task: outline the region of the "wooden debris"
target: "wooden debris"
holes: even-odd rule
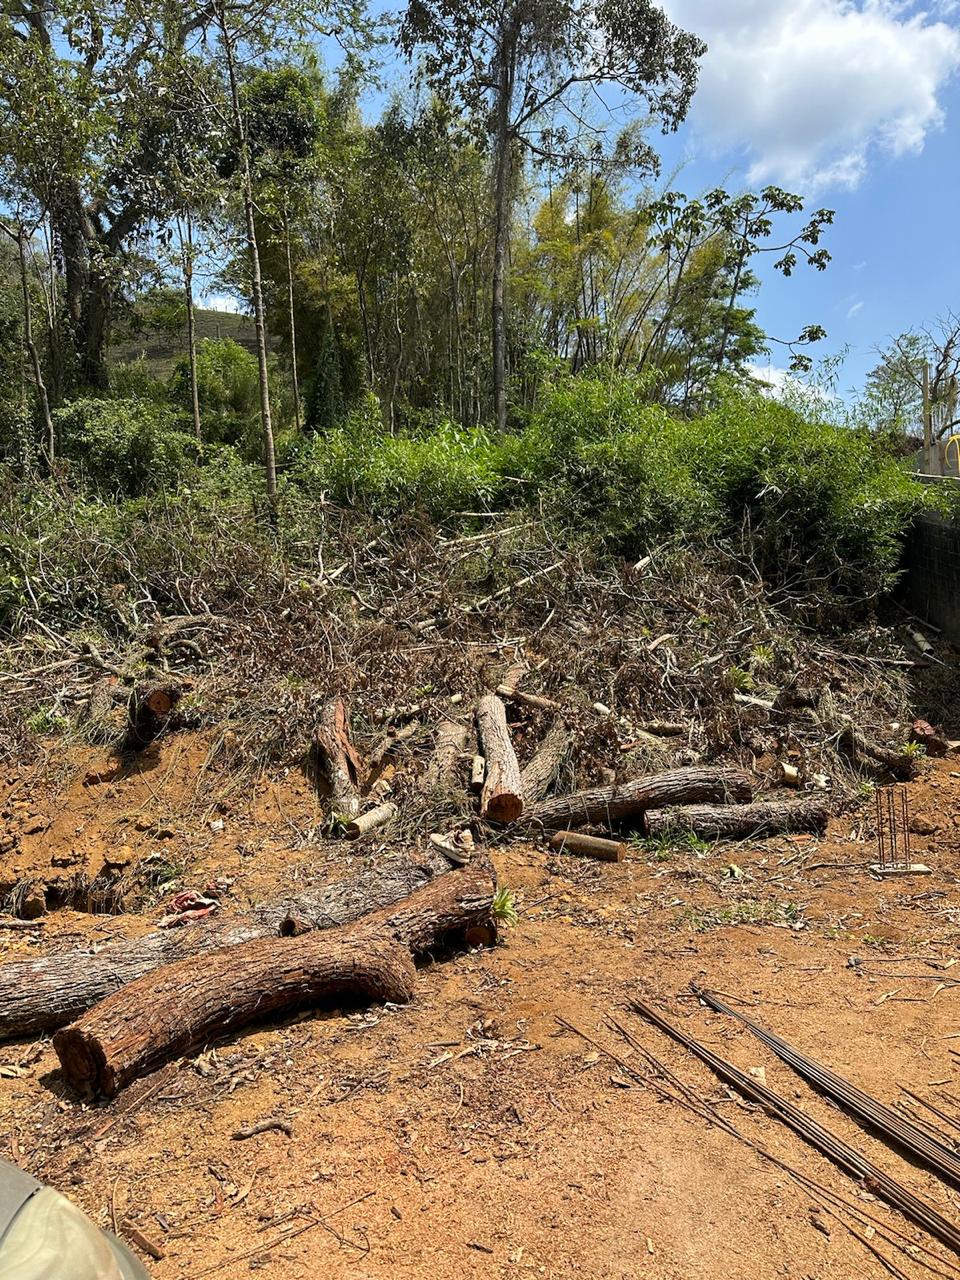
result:
[[[429,790],[451,785],[455,782],[460,759],[466,749],[469,735],[469,727],[454,720],[445,719],[440,721],[436,731],[434,754],[422,777],[422,789]]]
[[[269,1131],[275,1130],[283,1132],[289,1138],[293,1138],[293,1127],[290,1122],[281,1118],[273,1117],[262,1120],[249,1126],[243,1127],[233,1132],[231,1136],[233,1140],[245,1140]]]
[[[515,702],[533,709],[558,711],[561,706],[556,700],[546,697],[523,692],[508,684],[497,685],[496,693],[506,701]]]
[[[9,960],[0,967],[0,1038],[25,1035],[62,1026],[117,989],[155,969],[191,956],[278,934],[286,921],[294,919],[302,932],[348,924],[375,910],[392,906],[428,882],[451,871],[451,862],[438,851],[425,851],[414,856],[407,853],[383,855],[366,862],[359,853],[357,871],[340,882],[292,897],[288,893],[259,905],[243,917],[231,920],[203,920],[176,930],[156,930],[140,937],[115,942],[94,952],[86,949],[65,951],[23,960]]]
[[[314,751],[318,766],[329,786],[332,812],[339,817],[353,818],[358,814],[360,806],[359,781],[362,770],[362,763],[350,739],[348,714],[345,702],[339,697],[326,703],[322,711],[320,723],[314,738]]]
[[[605,825],[626,819],[635,819],[649,809],[697,803],[731,803],[749,801],[753,794],[753,783],[749,774],[737,768],[698,766],[660,772],[631,782],[619,783],[546,800],[529,808],[523,818],[524,825],[556,830],[584,825]]]
[[[525,803],[529,805],[535,804],[546,796],[570,751],[571,734],[563,718],[558,718],[553,724],[534,755],[521,771],[521,787]]]
[[[482,755],[474,755],[471,760],[471,768],[470,789],[474,794],[479,794],[483,787],[486,767],[486,763]]]
[[[388,802],[360,814],[345,825],[344,831],[348,838],[355,839],[370,832],[381,826],[385,825],[395,817],[398,811],[395,804]]]
[[[697,805],[651,810],[645,820],[647,834],[653,839],[690,833],[707,840],[736,839],[798,831],[825,831],[830,815],[830,807],[821,795],[809,795],[782,801],[771,801],[740,805]]]
[[[495,880],[489,867],[475,864],[417,890],[405,901],[373,913],[353,925],[328,932],[258,940],[181,960],[127,984],[53,1037],[65,1079],[82,1094],[112,1096],[126,1084],[171,1058],[267,1014],[341,998],[400,1003],[411,999],[415,982],[414,959],[452,933],[462,934],[470,927],[490,924]]]
[[[605,861],[618,862],[623,861],[626,855],[626,845],[617,841],[596,837],[573,831],[562,831],[553,834],[548,841],[550,848],[563,853],[573,853]]]
[[[494,822],[509,823],[516,821],[522,812],[524,805],[520,768],[509,736],[504,705],[500,698],[493,694],[487,694],[479,700],[477,710],[477,726],[480,745],[486,764],[485,779],[481,793],[480,810],[482,816]]]

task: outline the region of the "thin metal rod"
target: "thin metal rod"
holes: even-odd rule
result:
[[[869,1180],[870,1189],[960,1256],[960,1230],[933,1208],[799,1108],[675,1027],[654,1009],[638,999],[629,1004],[633,1010],[706,1063],[718,1076],[782,1121],[798,1135],[856,1178]]]

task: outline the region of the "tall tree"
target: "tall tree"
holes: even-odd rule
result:
[[[702,41],[673,24],[651,0],[447,0],[410,0],[401,28],[401,43],[407,55],[422,54],[424,74],[436,93],[458,99],[485,134],[491,150],[494,221],[494,252],[491,313],[494,413],[501,430],[507,422],[506,278],[518,163],[526,156],[568,165],[580,158],[586,149],[602,150],[602,134],[592,130],[585,139],[577,96],[587,89],[625,94],[646,106],[667,131],[676,129],[686,113],[696,85],[698,60],[706,49]],[[655,156],[644,144],[634,157],[635,163],[655,167]]]

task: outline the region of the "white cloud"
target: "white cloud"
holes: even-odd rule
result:
[[[846,314],[846,318],[849,320],[856,316],[861,311],[864,306],[864,300],[858,300],[850,306]]]
[[[748,158],[750,183],[776,182],[805,192],[815,187],[855,187],[861,180],[875,151],[897,156],[920,151],[928,133],[942,125],[941,90],[960,65],[960,30],[944,20],[960,10],[955,0],[942,0],[932,14],[904,0],[665,0],[665,7],[673,20],[702,36],[709,45],[691,115],[695,128],[714,148],[743,151]]]

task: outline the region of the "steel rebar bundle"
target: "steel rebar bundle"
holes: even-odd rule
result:
[[[720,1078],[783,1122],[800,1137],[854,1177],[865,1180],[869,1189],[924,1229],[960,1256],[960,1230],[938,1212],[802,1110],[674,1026],[652,1007],[638,999],[630,1002],[631,1009],[707,1064]]]
[[[708,991],[694,985],[692,989],[701,1000],[715,1011],[735,1018],[820,1092],[830,1097],[885,1138],[892,1141],[956,1186],[960,1186],[960,1157],[943,1143],[929,1136],[911,1121],[814,1060],[805,1056],[775,1034],[767,1031]]]

